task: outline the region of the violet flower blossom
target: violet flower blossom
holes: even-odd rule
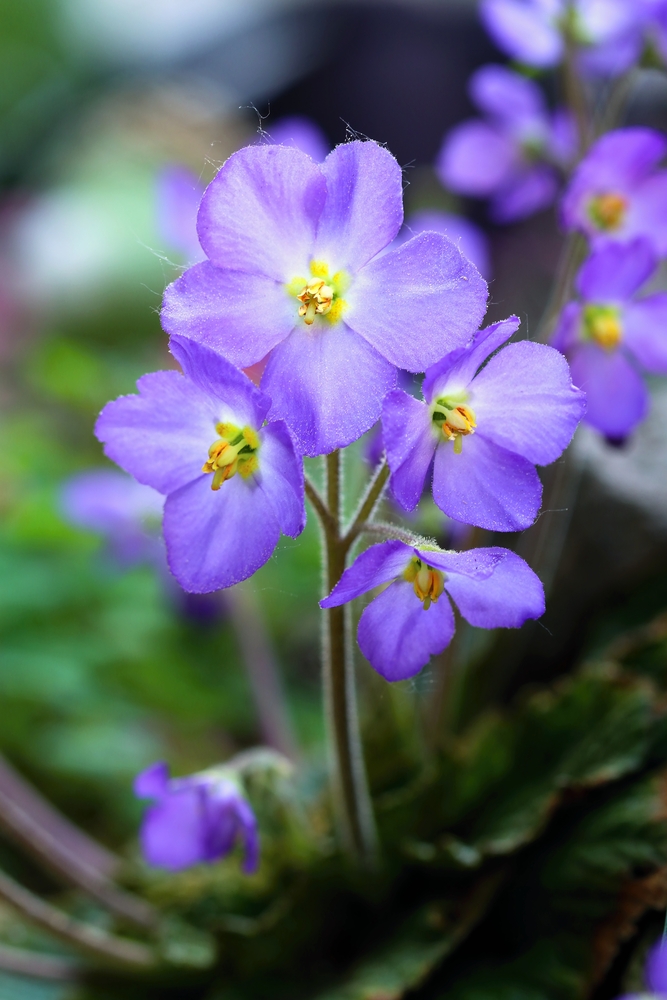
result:
[[[542,68],[556,66],[564,59],[568,37],[576,45],[578,68],[587,76],[616,76],[626,71],[639,59],[643,46],[643,31],[648,13],[640,0],[482,0],[480,13],[485,27],[500,49],[519,62]]]
[[[201,772],[187,777],[170,779],[168,765],[159,761],[141,772],[135,780],[134,788],[136,796],[155,800],[144,816],[140,837],[143,854],[150,865],[178,871],[199,863],[216,861],[230,853],[240,841],[244,851],[243,870],[247,875],[256,871],[259,859],[259,842],[256,818],[248,802],[235,782],[225,774],[224,767]]]
[[[249,146],[230,156],[206,191],[198,214],[198,235],[209,260],[192,267],[166,290],[161,321],[165,329],[211,347],[239,367],[249,367],[269,355],[260,385],[272,398],[271,418],[285,419],[307,455],[326,454],[355,440],[378,420],[383,396],[396,384],[396,367],[421,372],[447,352],[468,343],[485,310],[487,287],[477,270],[444,235],[424,232],[397,249],[379,255],[399,231],[403,217],[401,168],[388,151],[372,141],[355,141],[338,146],[320,166],[299,150],[276,145]]]
[[[382,422],[387,458],[391,473],[390,485],[393,498],[408,511],[413,510],[419,502],[429,470],[433,467],[433,498],[440,510],[457,521],[499,531],[523,530],[533,522],[541,504],[542,486],[534,465],[554,462],[566,448],[585,409],[585,395],[573,386],[564,356],[549,346],[523,341],[507,346],[478,369],[516,330],[521,322],[514,316],[480,331],[472,347],[451,354],[427,371],[422,387],[424,403],[397,389],[388,394],[383,404]]]
[[[649,242],[640,238],[625,244],[608,244],[592,254],[580,269],[574,284],[582,301],[569,303],[563,311],[552,339],[553,345],[568,357],[574,382],[587,394],[587,410],[584,420],[612,440],[624,439],[646,415],[650,396],[638,369],[651,373],[667,375],[667,292],[659,292],[642,297],[635,295],[658,267],[658,259]]]
[[[637,994],[626,994],[618,1000],[667,1000],[667,949],[662,941],[651,949],[646,964],[645,975],[648,991]]]
[[[505,223],[526,217],[549,206],[554,201],[559,185],[559,174],[554,164],[565,167],[573,157],[576,147],[576,132],[570,114],[563,109],[549,113],[540,87],[533,81],[503,66],[489,65],[481,68],[471,78],[469,87],[472,100],[488,119],[466,121],[452,129],[445,138],[436,162],[436,171],[445,186],[457,193],[491,199],[490,214],[495,221]]]
[[[608,242],[626,242],[641,235],[650,240],[660,255],[667,255],[667,171],[656,169],[667,152],[667,138],[651,128],[631,127],[617,130],[602,136],[592,147],[576,169],[561,202],[561,221],[566,230],[577,229],[585,233],[596,247]]]
[[[172,337],[169,347],[185,372],[163,371],[145,375],[138,380],[139,395],[124,396],[106,405],[98,420],[95,433],[105,445],[105,453],[139,481],[166,495],[163,526],[169,568],[184,590],[198,594],[228,587],[250,576],[271,557],[282,532],[296,538],[305,525],[303,468],[287,427],[281,420],[264,423],[272,401],[220,355],[186,338]]]
[[[320,602],[320,607],[329,608],[346,603],[374,588],[389,584],[363,611],[359,624],[357,637],[361,651],[376,671],[389,681],[403,680],[419,672],[431,656],[441,652],[449,643],[455,631],[455,621],[450,599],[455,603],[463,617],[472,625],[484,628],[519,627],[529,618],[541,617],[545,609],[543,588],[537,576],[519,556],[504,548],[473,549],[465,552],[443,551],[434,546],[413,547],[400,541],[392,540],[371,546],[345,571],[329,597]]]

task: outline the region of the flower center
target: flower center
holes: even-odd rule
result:
[[[628,205],[627,199],[621,194],[612,192],[599,195],[591,199],[588,208],[589,216],[595,226],[601,231],[611,231],[619,229],[624,220]]]
[[[618,308],[611,306],[589,305],[584,308],[583,315],[583,337],[593,341],[605,350],[610,351],[617,347],[622,337],[622,327]]]
[[[448,396],[438,398],[432,408],[432,420],[445,440],[454,442],[454,450],[455,454],[461,454],[463,437],[474,433],[476,425],[476,419],[474,411],[465,404],[467,394],[461,394],[457,396]]]
[[[240,428],[230,423],[217,423],[216,430],[220,436],[209,448],[209,458],[202,467],[203,473],[213,473],[211,488],[215,491],[219,490],[222,484],[238,472],[243,478],[247,478],[259,468],[257,454],[260,444],[256,431],[247,426]]]
[[[327,262],[312,260],[310,266],[311,280],[296,276],[288,286],[288,292],[296,297],[300,303],[298,314],[308,326],[313,324],[316,316],[323,316],[332,324],[339,321],[346,306],[343,295],[349,286],[349,276],[343,271],[339,271],[330,276]]]
[[[403,574],[405,580],[412,583],[415,594],[423,605],[424,610],[428,610],[431,604],[436,602],[444,590],[444,574],[425,563],[417,557],[413,557],[410,561]]]

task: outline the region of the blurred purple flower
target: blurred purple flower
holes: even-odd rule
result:
[[[582,301],[572,302],[564,309],[551,342],[569,358],[574,382],[587,392],[586,421],[611,439],[625,438],[646,415],[649,402],[648,392],[638,369],[657,374],[667,375],[667,293],[660,292],[639,298],[636,294],[657,269],[658,259],[650,243],[641,237],[627,244],[608,244],[592,254],[580,269],[575,284]]]
[[[382,413],[383,436],[391,473],[390,485],[393,497],[407,510],[413,510],[419,502],[429,470],[433,467],[433,499],[440,509],[455,520],[493,530],[512,531],[525,529],[535,520],[541,502],[542,488],[535,464],[546,465],[556,460],[567,446],[585,409],[584,394],[572,385],[568,366],[560,352],[544,345],[524,341],[507,346],[478,369],[517,329],[520,321],[513,317],[480,331],[471,348],[452,353],[427,371],[423,385],[424,403],[397,389],[386,395]]]
[[[202,862],[213,862],[229,854],[239,842],[244,846],[243,870],[247,875],[256,871],[259,858],[259,842],[256,818],[249,804],[234,781],[224,773],[224,768],[213,769],[182,778],[169,778],[169,769],[165,763],[160,762],[152,765],[137,776],[134,787],[137,797],[157,800],[146,810],[140,836],[143,853],[149,864],[173,871],[178,871]]]
[[[540,87],[533,81],[503,66],[489,65],[478,70],[471,78],[469,87],[472,100],[486,116],[488,120],[469,120],[455,127],[445,138],[436,163],[436,169],[443,183],[451,190],[461,194],[491,198],[490,214],[497,222],[507,222],[526,217],[550,205],[555,198],[559,184],[559,175],[553,164],[564,166],[573,158],[576,146],[576,135],[572,119],[566,111],[549,112]]]
[[[305,521],[303,469],[286,425],[280,420],[264,424],[271,400],[220,355],[188,339],[172,337],[169,347],[185,372],[165,371],[144,375],[137,383],[140,395],[126,395],[106,405],[98,420],[95,433],[105,445],[105,453],[138,480],[166,495],[163,525],[169,567],[184,590],[198,594],[228,587],[250,576],[271,557],[282,531],[295,538],[303,529]]]
[[[161,238],[167,247],[178,252],[189,265],[205,259],[205,255],[199,243],[196,226],[197,214],[205,186],[193,172],[181,165],[169,165],[161,170],[157,177],[156,190],[158,230]]]
[[[624,72],[640,59],[643,43],[643,32],[647,15],[641,0],[482,0],[481,15],[484,25],[500,49],[519,62],[542,68],[555,66],[564,60],[567,36],[576,44],[580,71],[589,76],[614,76]]]
[[[562,199],[561,218],[565,230],[582,230],[596,247],[610,241],[625,242],[642,235],[650,240],[660,255],[667,254],[667,171],[656,168],[667,152],[667,138],[655,130],[641,127],[630,127],[607,133],[595,143],[575,171]]]
[[[466,552],[444,551],[434,547],[415,548],[400,541],[387,541],[368,548],[343,575],[329,597],[320,602],[321,607],[328,608],[346,603],[374,588],[389,584],[364,610],[358,626],[358,640],[361,651],[376,671],[391,682],[414,676],[426,664],[431,656],[440,652],[449,644],[456,627],[450,598],[468,623],[482,628],[519,627],[529,618],[537,618],[544,613],[544,593],[539,579],[520,557],[503,548],[472,549]]]
[[[647,960],[645,974],[648,991],[637,994],[626,994],[618,1000],[667,1000],[667,949],[662,941],[652,947]]]
[[[489,241],[484,231],[465,217],[436,209],[425,209],[411,215],[394,241],[393,246],[399,246],[420,233],[431,231],[443,234],[455,243],[463,255],[473,262],[487,282],[491,277],[491,270]]]
[[[286,420],[307,455],[328,453],[357,439],[378,420],[383,396],[396,384],[395,366],[420,372],[448,351],[467,343],[484,313],[487,289],[479,273],[444,235],[425,233],[382,256],[378,254],[393,240],[402,223],[402,171],[393,156],[377,143],[356,141],[337,146],[321,166],[297,149],[267,145],[246,147],[230,157],[206,191],[198,217],[199,236],[209,260],[190,269],[166,290],[162,315],[164,329],[208,345],[239,367],[251,366],[270,353],[260,384],[272,398],[271,416]]]
[[[294,115],[280,119],[266,129],[265,136],[271,144],[289,146],[300,150],[319,163],[323,162],[329,153],[331,147],[320,127],[309,118]]]

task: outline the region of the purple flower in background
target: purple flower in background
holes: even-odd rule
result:
[[[387,541],[368,548],[343,575],[329,597],[320,602],[321,607],[328,608],[346,603],[374,588],[389,584],[364,610],[359,623],[358,640],[361,651],[375,669],[387,680],[396,681],[413,676],[426,664],[431,656],[440,652],[449,644],[456,627],[450,598],[468,623],[482,628],[519,627],[527,619],[542,616],[545,607],[542,584],[525,562],[511,551],[501,548],[473,549],[466,552],[443,551],[435,547],[415,548],[400,541]]]
[[[534,82],[503,66],[489,65],[478,70],[471,78],[469,87],[472,100],[489,120],[469,120],[457,126],[446,136],[435,167],[444,185],[458,193],[491,199],[490,213],[497,222],[507,222],[526,217],[548,206],[554,201],[559,185],[559,175],[553,164],[567,165],[576,149],[576,136],[572,120],[565,110],[549,113],[540,87]]]
[[[419,502],[429,470],[433,467],[433,499],[440,509],[455,520],[493,530],[510,531],[526,529],[534,520],[541,502],[542,486],[534,465],[546,465],[556,460],[567,446],[585,409],[584,393],[573,387],[566,361],[558,351],[544,345],[523,341],[508,346],[477,370],[517,329],[520,321],[513,317],[480,331],[472,347],[451,354],[427,371],[423,385],[424,403],[399,390],[391,391],[384,401],[382,415],[383,437],[391,473],[390,485],[393,496],[406,510],[413,510]]]
[[[638,60],[642,50],[646,11],[640,0],[482,0],[481,15],[485,27],[499,48],[517,61],[541,68],[555,66],[563,60],[568,36],[576,45],[580,71],[591,76],[614,76],[624,72]]]
[[[259,858],[259,842],[256,818],[248,802],[234,781],[225,775],[224,768],[210,770],[182,778],[170,778],[167,764],[160,762],[152,765],[137,776],[134,786],[136,796],[156,800],[145,813],[140,836],[143,853],[149,864],[173,871],[178,871],[199,863],[216,861],[230,853],[240,841],[244,851],[243,871],[248,875],[256,871]]]
[[[444,235],[426,232],[384,255],[379,254],[395,237],[402,223],[402,172],[394,157],[377,143],[357,141],[338,146],[320,166],[300,150],[268,145],[246,147],[230,157],[206,191],[198,216],[198,233],[209,260],[190,269],[166,290],[162,318],[164,329],[208,345],[239,367],[251,366],[270,353],[260,384],[272,398],[271,417],[286,420],[307,455],[327,453],[358,438],[378,419],[383,396],[396,384],[395,366],[420,372],[448,351],[468,343],[485,310],[487,288],[479,273]]]
[[[655,130],[641,127],[618,129],[601,137],[592,147],[575,171],[561,202],[561,219],[565,229],[583,231],[596,247],[607,242],[626,242],[642,235],[650,240],[660,255],[667,254],[667,171],[656,168],[667,152],[667,138]]]
[[[199,243],[196,226],[197,214],[205,186],[193,172],[181,165],[171,165],[162,169],[158,175],[156,184],[157,220],[159,234],[166,246],[178,252],[188,264],[193,264],[204,259],[205,255]]]
[[[433,208],[416,212],[410,216],[392,245],[399,246],[420,233],[429,231],[441,233],[455,243],[463,255],[473,262],[483,277],[488,281],[491,276],[491,268],[489,242],[485,233],[476,225],[465,217]]]
[[[308,118],[294,115],[283,118],[269,125],[265,132],[265,136],[272,144],[292,147],[300,150],[319,163],[325,160],[330,151],[330,145],[321,129],[315,122]]]
[[[638,369],[657,374],[667,374],[667,293],[660,292],[639,298],[636,294],[656,270],[658,259],[650,243],[641,238],[626,244],[608,244],[592,254],[579,271],[575,284],[582,301],[570,303],[563,311],[551,342],[568,357],[574,382],[587,392],[586,421],[611,439],[625,438],[647,414],[649,395]]]
[[[648,991],[637,994],[626,994],[618,1000],[665,1000],[667,996],[667,949],[661,941],[650,950],[647,960],[645,974]]]
[[[228,587],[250,576],[271,557],[282,532],[294,537],[302,531],[305,521],[303,469],[286,425],[280,420],[264,424],[271,400],[220,355],[187,339],[172,337],[169,347],[185,372],[165,371],[144,375],[137,383],[140,395],[124,396],[106,405],[98,420],[95,433],[105,445],[105,453],[139,481],[166,495],[163,525],[169,567],[184,590],[198,594]]]

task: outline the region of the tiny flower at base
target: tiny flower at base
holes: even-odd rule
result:
[[[468,623],[483,628],[518,627],[530,618],[539,618],[544,612],[544,592],[539,579],[520,557],[503,548],[472,549],[466,552],[444,551],[436,547],[412,547],[400,541],[387,541],[368,548],[345,572],[329,597],[320,602],[322,609],[339,606],[377,587],[389,584],[364,610],[358,626],[358,640],[361,651],[376,671],[390,682],[405,679],[419,672],[433,655],[441,652],[450,642],[456,626],[450,598]]]
[[[569,303],[562,313],[552,339],[553,345],[568,357],[574,381],[587,393],[587,410],[584,420],[610,439],[626,438],[647,414],[650,396],[640,373],[641,368],[649,373],[667,375],[667,293],[660,292],[642,297],[635,295],[656,271],[659,261],[649,241],[640,238],[626,244],[609,244],[594,252],[580,269],[574,284],[583,301]]]
[[[541,484],[534,465],[554,462],[568,445],[585,409],[584,393],[573,387],[567,363],[561,353],[547,346],[524,341],[504,347],[478,372],[479,367],[518,329],[519,321],[515,316],[480,331],[472,347],[450,355],[427,372],[423,385],[423,403],[398,389],[388,394],[383,404],[382,418],[383,438],[391,474],[390,484],[393,496],[405,510],[415,510],[433,462],[433,498],[442,511],[456,520],[492,530],[509,531],[526,529],[536,517],[541,501]]]
[[[161,320],[166,331],[191,338],[212,348],[242,369],[268,358],[260,386],[272,397],[271,417],[287,421],[305,455],[326,454],[359,438],[379,417],[382,398],[396,383],[396,367],[421,372],[446,352],[468,343],[484,312],[487,288],[478,271],[444,235],[424,232],[400,247],[381,254],[397,234],[403,219],[401,169],[392,155],[376,143],[354,141],[337,147],[320,165],[297,148],[257,144],[231,155],[203,196],[198,218],[199,238],[209,260],[190,269],[166,290]]]
[[[244,375],[216,353],[190,340],[173,337],[169,347],[185,372],[167,371],[144,375],[137,383],[140,395],[122,397],[106,406],[97,422],[96,435],[105,445],[105,453],[140,482],[166,495],[163,525],[169,568],[186,591],[203,593],[230,586],[252,575],[272,555],[282,532],[296,538],[305,525],[303,468],[286,425],[281,420],[264,424],[271,400]]]
[[[160,762],[152,765],[136,777],[134,789],[137,797],[155,800],[145,813],[140,836],[143,854],[149,864],[176,872],[200,863],[211,863],[227,855],[240,843],[244,850],[243,870],[247,875],[256,871],[259,859],[259,844],[257,822],[251,807],[234,780],[225,773],[224,766],[181,778],[170,778],[167,764]]]

